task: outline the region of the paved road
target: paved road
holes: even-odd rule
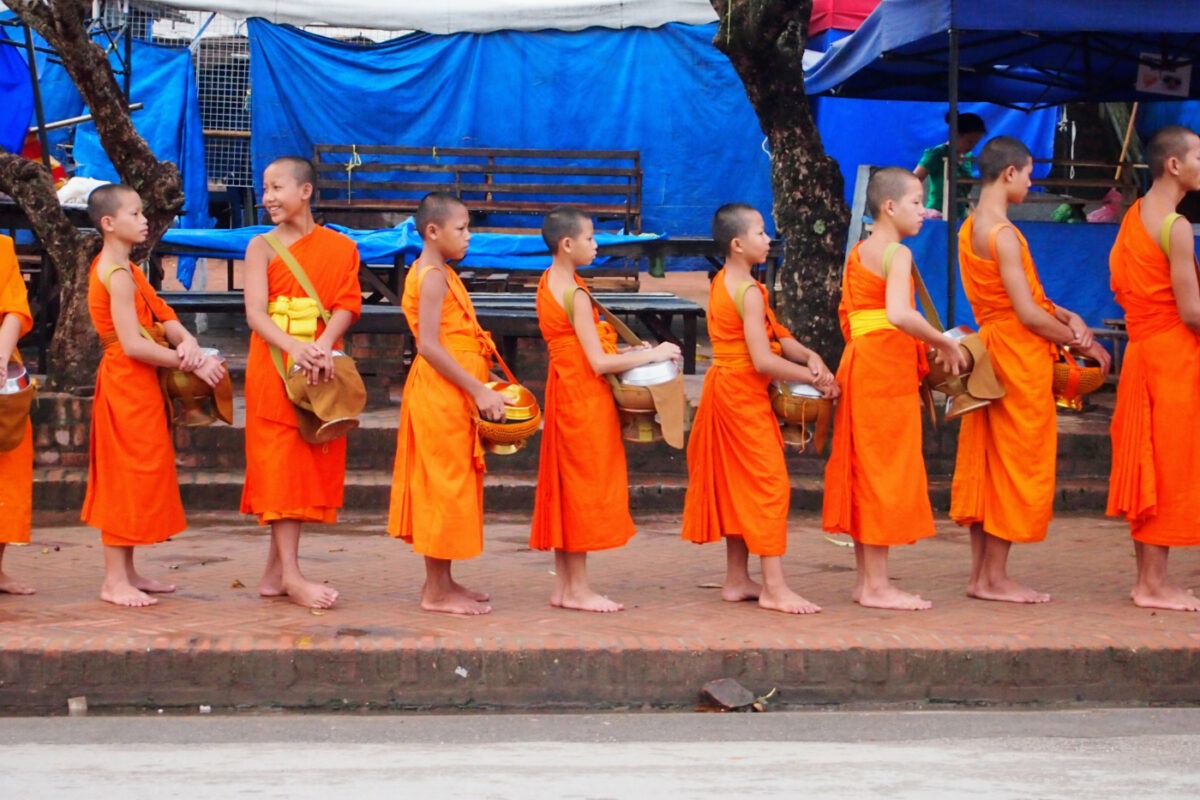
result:
[[[37,798],[111,797],[264,798],[523,798],[761,798],[776,797],[999,798],[1195,798],[1200,791],[1200,708],[1155,710],[876,712],[810,712],[727,715],[696,714],[383,716],[253,715],[176,717],[7,718],[0,721],[0,784],[6,797]]]

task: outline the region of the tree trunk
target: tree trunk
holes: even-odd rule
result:
[[[47,41],[76,85],[95,122],[100,141],[121,179],[140,194],[151,232],[146,243],[135,250],[134,257],[143,260],[183,207],[182,179],[174,163],[159,161],[133,125],[127,105],[104,50],[88,36],[86,15],[92,5],[78,0],[4,0],[4,4]],[[59,315],[50,348],[50,386],[61,390],[75,391],[92,387],[100,350],[87,313],[87,275],[91,260],[100,247],[96,236],[84,236],[74,229],[58,202],[51,179],[41,164],[7,154],[0,157],[0,189],[14,198],[44,246],[53,267],[60,294]]]
[[[844,182],[836,162],[825,154],[805,92],[802,60],[812,8],[812,0],[710,0],[721,21],[714,44],[728,56],[743,83],[769,142],[775,225],[785,244],[777,306],[778,315],[800,341],[817,351],[832,366],[836,365],[844,345],[838,324],[837,309],[850,212],[843,196]]]

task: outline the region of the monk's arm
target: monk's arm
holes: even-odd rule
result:
[[[775,354],[771,349],[766,329],[765,308],[761,293],[757,291],[749,291],[744,294],[743,307],[743,332],[751,360],[755,370],[774,379],[792,382],[815,383],[815,378],[809,367]],[[800,347],[807,353],[812,353],[801,345]],[[798,354],[796,348],[789,348]]]
[[[1193,233],[1187,219],[1179,218],[1173,223],[1170,234],[1170,267],[1171,281],[1178,311],[1185,325],[1195,333],[1200,334],[1200,280],[1197,276]]]
[[[619,373],[650,362],[677,359],[682,355],[678,345],[670,343],[662,343],[656,346],[629,350],[615,354],[605,353],[591,311],[591,303],[584,291],[576,291],[572,300],[574,304],[572,322],[586,358],[594,371],[600,375]]]
[[[1037,304],[1033,299],[1032,290],[1026,278],[1022,264],[1020,244],[1014,231],[1009,228],[1000,232],[996,242],[1000,277],[1018,319],[1029,330],[1053,343],[1061,345],[1071,344],[1076,337],[1069,327]]]
[[[421,282],[418,315],[417,352],[441,375],[468,395],[485,418],[499,421],[504,415],[504,398],[472,375],[456,361],[440,340],[442,309],[448,286],[445,277],[440,270],[431,270]]]
[[[171,349],[142,336],[135,304],[136,285],[132,276],[126,268],[112,270],[109,279],[110,307],[114,326],[120,345],[127,356],[141,362],[160,367],[176,367],[179,363],[179,356]]]
[[[12,354],[20,337],[22,328],[22,320],[18,314],[0,312],[0,365],[6,365],[11,359]]]
[[[942,332],[937,330],[926,318],[911,306],[911,285],[912,263],[911,250],[901,245],[893,256],[886,280],[885,304],[888,321],[898,329],[934,347],[937,351],[939,360],[955,375],[967,366],[959,344]]]

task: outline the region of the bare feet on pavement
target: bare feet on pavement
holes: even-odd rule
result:
[[[813,614],[821,611],[821,607],[807,600],[786,587],[780,590],[772,590],[764,588],[758,598],[758,603],[761,608],[792,614]]]

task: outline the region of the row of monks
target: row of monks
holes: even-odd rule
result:
[[[919,384],[931,358],[953,373],[967,368],[960,346],[913,308],[913,257],[901,242],[923,224],[923,186],[910,171],[890,167],[876,172],[867,191],[874,232],[852,250],[844,274],[839,315],[847,346],[836,373],[778,322],[751,270],[766,259],[771,243],[762,215],[745,204],[726,204],[713,217],[713,238],[726,257],[710,288],[708,322],[713,354],[690,436],[682,538],[696,543],[725,541],[727,567],[721,598],[797,615],[821,610],[789,587],[784,572],[790,490],[780,430],[766,390],[772,381],[808,383],[837,402],[833,446],[826,471],[823,525],[853,538],[858,569],[852,597],[866,607],[925,610],[929,601],[891,585],[887,572],[888,548],[934,535],[921,443]],[[950,517],[971,530],[972,562],[966,593],[983,600],[1035,603],[1050,599],[1006,573],[1010,546],[1044,539],[1052,512],[1056,437],[1051,375],[1057,346],[1067,346],[1108,366],[1109,358],[1079,316],[1046,298],[1028,246],[1006,212],[1029,191],[1032,159],[1020,141],[997,136],[981,150],[982,195],[958,235],[963,284],[1005,396],[962,419]],[[272,530],[259,592],[317,609],[334,606],[338,590],[303,575],[298,554],[303,522],[335,522],[343,497],[345,439],[314,445],[304,438],[282,377],[293,367],[315,386],[334,378],[333,354],[361,310],[357,252],[352,240],[314,223],[310,207],[314,178],[308,161],[287,156],[265,171],[263,203],[276,228],[247,247],[244,291],[251,342],[246,374],[246,476],[240,509]],[[1200,293],[1190,227],[1173,212],[1186,191],[1200,189],[1200,137],[1183,127],[1156,134],[1147,149],[1154,186],[1126,215],[1112,253],[1112,288],[1126,312],[1130,340],[1113,425],[1114,457],[1109,513],[1129,519],[1139,560],[1132,601],[1146,607],[1198,610],[1200,601],[1166,577],[1169,547],[1199,543],[1200,499],[1192,490],[1197,443],[1186,422],[1195,417],[1200,369]],[[418,348],[403,394],[387,530],[424,558],[422,609],[471,616],[491,611],[489,594],[454,580],[453,563],[483,552],[481,420],[502,420],[508,399],[488,384],[495,350],[451,264],[465,256],[470,240],[468,208],[451,194],[433,193],[422,200],[416,217],[424,249],[406,277],[402,306]],[[114,185],[93,192],[88,209],[105,242],[89,276],[89,309],[105,350],[96,381],[84,521],[100,530],[106,564],[100,598],[121,606],[149,606],[175,587],[138,572],[135,548],[165,540],[185,528],[169,426],[158,389],[157,368],[181,369],[212,385],[223,379],[224,365],[201,349],[128,257],[149,232],[139,197],[128,187]],[[548,214],[542,230],[553,259],[537,288],[538,318],[550,355],[538,482],[530,545],[555,554],[552,606],[596,612],[620,611],[622,605],[592,589],[587,576],[587,553],[622,546],[634,534],[620,424],[606,375],[680,356],[674,344],[621,350],[576,272],[597,254],[591,219],[566,206]],[[0,456],[0,543],[28,542],[32,452],[28,427],[22,444]],[[31,322],[10,242],[0,238],[0,355],[5,361]],[[19,593],[30,589],[0,571],[0,590]],[[749,574],[752,554],[762,562],[758,581]],[[307,298],[321,312],[301,315]]]

